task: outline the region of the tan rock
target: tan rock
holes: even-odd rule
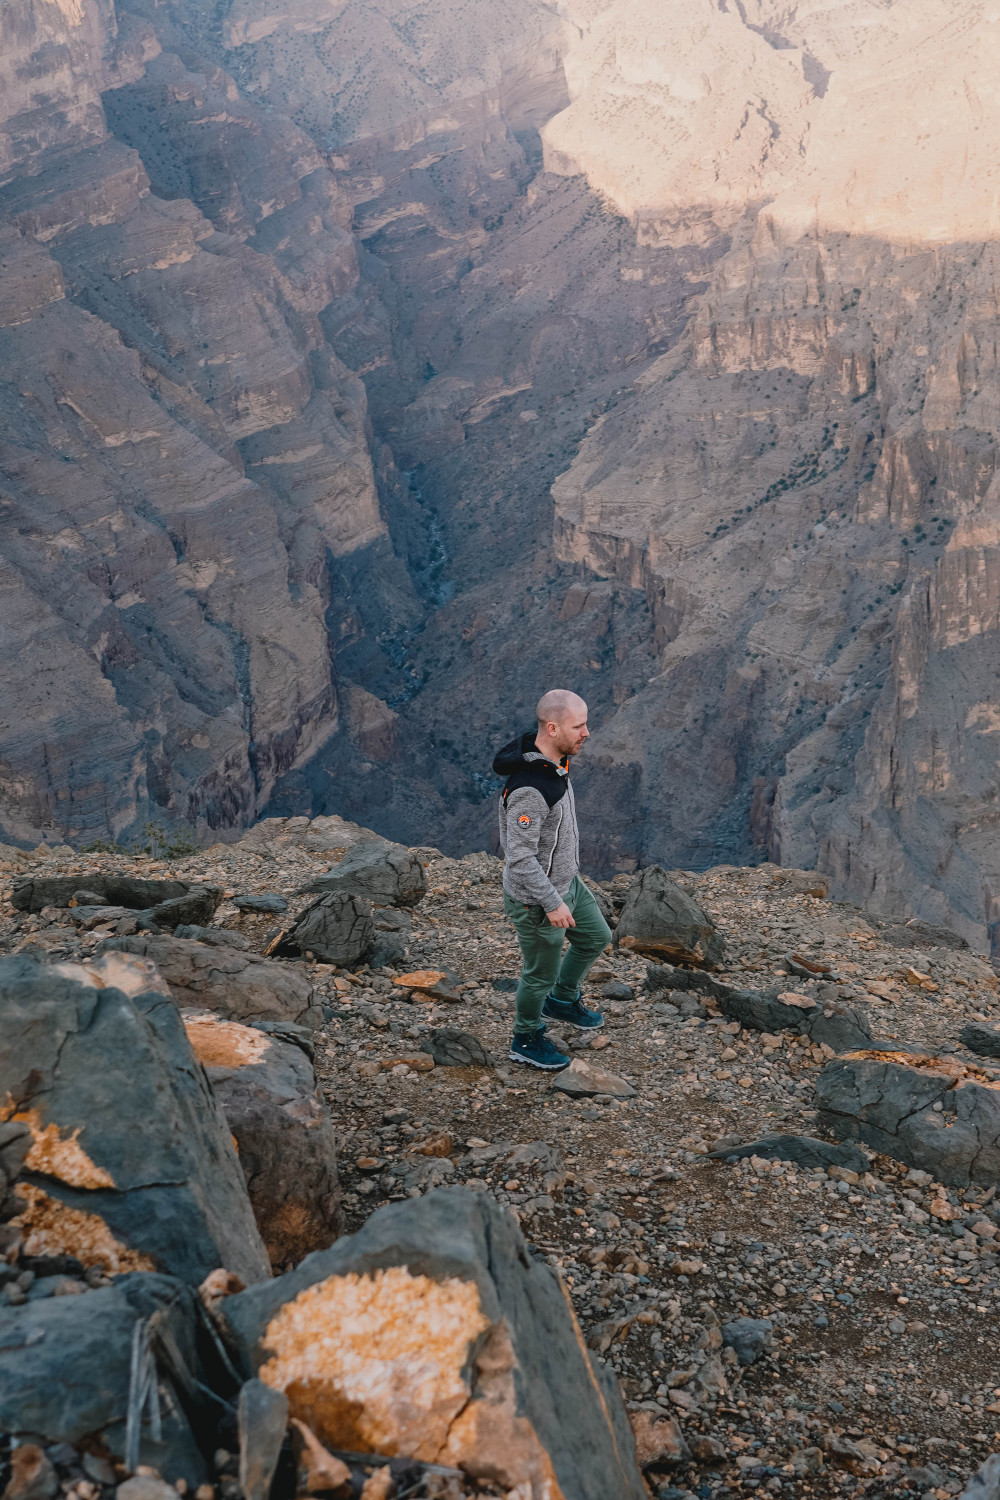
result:
[[[690,1451],[679,1423],[676,1418],[655,1415],[648,1411],[640,1410],[628,1413],[635,1439],[637,1460],[642,1468],[655,1464],[679,1464],[690,1459]]]
[[[306,1423],[292,1416],[289,1424],[293,1431],[293,1441],[298,1470],[298,1493],[303,1494],[329,1493],[336,1496],[350,1494],[351,1471],[343,1461],[328,1452]]]

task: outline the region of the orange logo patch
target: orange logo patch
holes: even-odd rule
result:
[[[521,814],[518,818],[519,825],[526,828],[531,826],[531,819],[529,815],[525,814]]]

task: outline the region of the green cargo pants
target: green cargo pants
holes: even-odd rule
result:
[[[541,906],[524,904],[504,893],[504,908],[515,929],[523,959],[522,973],[516,995],[515,1033],[523,1035],[536,1030],[541,1023],[541,1008],[550,991],[560,1000],[571,1001],[577,997],[581,984],[597,957],[611,940],[611,934],[594,897],[580,877],[576,876],[565,899],[577,925],[566,930],[552,926]],[[563,943],[568,938],[570,946],[563,958]]]

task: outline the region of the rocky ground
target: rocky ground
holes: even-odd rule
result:
[[[648,961],[619,949],[598,960],[585,996],[607,1014],[605,1030],[568,1046],[634,1089],[632,1096],[567,1097],[556,1080],[508,1061],[518,952],[502,911],[500,862],[481,852],[456,861],[422,849],[430,889],[415,911],[376,910],[404,948],[393,965],[348,971],[313,962],[307,966],[327,1016],[317,1035],[317,1073],[341,1142],[340,1171],[349,1228],[357,1228],[379,1205],[455,1182],[492,1195],[518,1218],[536,1253],[560,1268],[588,1342],[618,1372],[658,1494],[713,1496],[751,1489],[790,1494],[954,1496],[1000,1440],[1000,1364],[995,1347],[1000,1211],[993,1186],[955,1191],[881,1156],[862,1172],[731,1157],[730,1147],[778,1132],[816,1137],[813,1084],[832,1051],[793,1035],[742,1031],[708,996],[646,987]],[[877,1040],[946,1055],[966,1022],[1000,1019],[996,976],[989,964],[932,931],[882,924],[806,891],[821,884],[768,865],[673,874],[717,923],[728,944],[720,980],[761,989],[786,979],[790,991],[864,1004]],[[214,924],[239,931],[263,953],[309,899],[296,893],[330,864],[330,850],[310,851],[305,818],[260,825],[240,843],[173,860],[60,850],[9,856],[7,872],[87,875],[115,872],[215,882],[226,891]],[[0,950],[86,960],[122,921],[88,917],[85,931],[53,911],[27,916],[0,904]],[[443,1027],[471,1035],[487,1050],[489,1064],[437,1065],[420,1044]],[[425,969],[446,973],[436,1000],[400,978]],[[791,953],[836,974],[817,981],[789,975]],[[235,898],[284,897],[286,913],[246,911]],[[612,902],[629,883],[622,875],[603,889]],[[740,1318],[770,1322],[763,1330],[728,1328]]]

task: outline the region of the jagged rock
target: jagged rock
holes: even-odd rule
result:
[[[193,1055],[176,1008],[162,986],[154,990],[144,965],[131,966],[114,954],[105,966],[46,968],[23,956],[0,961],[0,1024],[5,1044],[0,1056],[0,1097],[14,1105],[10,1124],[26,1126],[31,1139],[12,1192],[28,1253],[68,1254],[111,1271],[154,1268],[197,1283],[221,1263],[250,1282],[270,1273],[227,1124]]]
[[[839,1052],[863,1048],[871,1044],[872,1038],[867,1012],[863,1006],[835,1000],[821,1001],[808,994],[792,990],[773,990],[766,992],[738,988],[699,971],[663,965],[649,965],[645,984],[650,993],[662,989],[703,992],[717,1001],[724,1015],[750,1029],[770,1033],[787,1029],[807,1034],[814,1043],[828,1045]]]
[[[317,1095],[314,1068],[301,1047],[274,1034],[233,1022],[188,1013],[183,1020],[194,1054],[202,1064],[234,1136],[253,1211],[273,1268],[278,1271],[296,1263],[312,1251],[329,1246],[340,1230],[340,1194],[336,1160],[336,1139],[330,1117]]]
[[[776,883],[787,888],[800,895],[809,895],[823,899],[828,897],[830,883],[828,877],[816,871],[809,871],[786,868],[782,868],[775,872],[774,878]]]
[[[745,1367],[752,1365],[761,1354],[769,1351],[772,1345],[774,1324],[770,1319],[756,1319],[748,1317],[742,1317],[722,1326],[722,1340],[724,1345],[733,1349],[736,1353],[740,1365]]]
[[[723,1160],[743,1159],[755,1156],[767,1160],[791,1161],[804,1168],[839,1166],[861,1173],[870,1169],[870,1160],[859,1148],[846,1142],[833,1143],[802,1136],[777,1134],[764,1137],[750,1143],[728,1146],[709,1153],[712,1159]]]
[[[463,996],[464,982],[459,975],[447,971],[435,970],[418,970],[398,975],[393,981],[394,986],[410,992],[411,996],[420,999],[441,1000],[454,1003],[460,1003]]]
[[[432,1056],[436,1064],[444,1066],[490,1066],[492,1062],[490,1055],[477,1036],[469,1032],[453,1028],[433,1028],[421,1040],[421,1049]]]
[[[187,896],[190,891],[200,889],[175,880],[145,880],[137,877],[99,874],[95,872],[88,876],[88,890],[101,898],[105,904],[136,910],[148,910],[162,903]],[[80,875],[64,876],[34,876],[14,881],[11,902],[16,910],[39,912],[46,906],[67,906],[80,888]],[[218,889],[214,887],[203,887],[207,890]]]
[[[637,1461],[642,1469],[678,1465],[690,1461],[691,1451],[677,1419],[643,1410],[630,1412],[629,1417],[634,1437]]]
[[[368,957],[374,945],[374,929],[371,901],[346,891],[338,890],[322,896],[308,907],[301,915],[287,938],[287,944],[292,950],[303,954],[311,952],[320,961],[350,968]]]
[[[583,882],[594,898],[602,915],[612,930],[616,927],[618,920],[618,914],[606,891],[595,881],[586,876],[581,876]]]
[[[820,1123],[842,1138],[856,1139],[895,1159],[933,1174],[940,1181],[951,1186],[1000,1183],[1000,1077],[953,1058],[870,1050],[830,1060],[817,1081],[816,1096]]]
[[[959,1041],[964,1047],[980,1056],[1000,1059],[1000,1026],[974,1022],[970,1022],[965,1025],[959,1034]]]
[[[260,894],[236,895],[232,899],[235,906],[242,911],[265,913],[282,913],[286,911],[288,906],[287,900],[278,893],[262,893]]]
[[[158,926],[171,930],[182,924],[204,925],[210,921],[221,899],[222,893],[219,887],[206,885],[192,888],[182,895],[159,902],[150,910],[149,915]]]
[[[229,1019],[241,1021],[260,1020],[291,1021],[314,1027],[322,1022],[322,1009],[315,999],[313,988],[303,971],[294,965],[264,958],[232,947],[172,937],[138,935],[130,937],[108,938],[99,951],[119,951],[140,956],[154,964],[178,1005],[211,1009]]]
[[[645,1500],[622,1401],[612,1378],[588,1359],[573,1312],[551,1268],[530,1258],[515,1222],[487,1196],[458,1188],[379,1210],[358,1231],[264,1288],[252,1288],[222,1303],[222,1315],[248,1374],[287,1394],[292,1416],[308,1425],[322,1444],[334,1450],[405,1455],[454,1467],[508,1489],[522,1484],[526,1492],[556,1492],[583,1500]]]
[[[623,1079],[601,1069],[581,1058],[577,1057],[554,1077],[552,1087],[557,1091],[575,1097],[593,1097],[599,1095],[606,1095],[612,1098],[632,1098],[637,1090]]]
[[[239,1478],[241,1491],[246,1500],[268,1500],[288,1422],[288,1401],[284,1394],[255,1379],[244,1383],[240,1390],[237,1411],[239,1443]]]
[[[22,1434],[53,1444],[101,1443],[113,1460],[123,1460],[135,1322],[157,1315],[191,1374],[207,1385],[211,1377],[203,1366],[204,1344],[197,1338],[197,1292],[174,1278],[158,1274],[128,1274],[117,1277],[113,1285],[72,1297],[52,1298],[5,1309],[0,1344],[0,1431],[14,1438]],[[140,1462],[154,1466],[171,1481],[183,1478],[192,1487],[211,1477],[198,1443],[212,1431],[211,1408],[207,1409],[204,1432],[193,1433],[187,1414],[191,1402],[179,1388],[175,1376],[161,1358],[157,1375],[167,1399],[161,1399],[162,1442],[152,1443],[148,1422],[141,1427]]]
[[[615,946],[623,946],[651,956],[712,968],[721,961],[725,948],[725,941],[709,917],[659,866],[653,865],[642,871],[629,889],[614,935]]]
[[[377,905],[414,906],[423,898],[427,888],[426,874],[420,859],[409,849],[374,836],[356,843],[336,867],[304,888],[302,893],[322,893],[337,892],[365,898]]]
[[[228,947],[243,951],[249,951],[251,947],[250,940],[242,933],[228,928],[208,927],[196,924],[183,924],[175,927],[173,935],[175,939],[190,939],[220,947]]]
[[[566,1166],[560,1150],[549,1142],[535,1141],[516,1146],[507,1158],[507,1166],[510,1171],[519,1174],[530,1171],[540,1175],[542,1191],[547,1195],[560,1190],[566,1185],[567,1175]]]
[[[994,1453],[989,1456],[972,1477],[958,1500],[1000,1500],[1000,1454]]]

